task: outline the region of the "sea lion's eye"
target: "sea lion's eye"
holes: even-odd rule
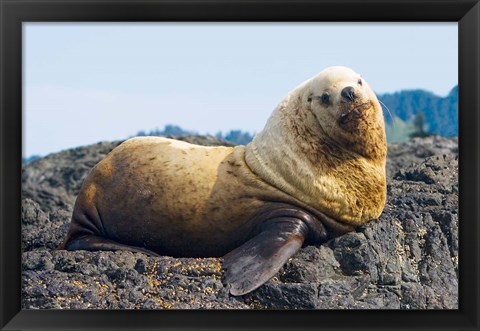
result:
[[[358,84],[362,86],[362,81],[360,78],[358,81]]]
[[[328,104],[329,100],[329,95],[326,93],[324,93],[321,97],[321,99],[322,103],[327,104]]]

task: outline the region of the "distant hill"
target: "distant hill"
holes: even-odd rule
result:
[[[28,157],[23,157],[22,160],[22,164],[25,164],[40,158],[43,156],[40,155],[32,155]]]
[[[421,113],[423,113],[425,125],[425,129],[428,133],[443,136],[458,136],[458,86],[455,86],[446,97],[441,97],[424,90],[406,90],[390,94],[384,94],[378,95],[378,98],[388,107],[395,119],[395,123],[399,122],[401,127],[403,123],[412,122]],[[385,110],[384,114],[387,124],[392,125],[392,119]]]
[[[169,124],[165,126],[163,130],[160,130],[157,128],[148,132],[141,130],[143,131],[136,132],[138,133],[134,136],[177,136],[188,135],[197,134],[193,131],[185,130],[178,126]]]
[[[148,132],[144,131],[140,131],[134,136],[178,136],[193,135],[197,135],[196,131],[186,130],[176,125],[169,124],[165,126],[163,130],[160,130],[157,128]],[[254,134],[245,131],[237,130],[231,130],[225,133],[219,132],[215,134],[216,138],[225,140],[230,142],[236,144],[244,145],[250,142],[253,138]]]

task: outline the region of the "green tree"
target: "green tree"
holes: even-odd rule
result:
[[[425,120],[425,116],[423,112],[424,111],[418,111],[416,115],[413,120],[413,131],[414,132],[410,133],[410,137],[426,137],[430,135],[431,134],[427,132]]]

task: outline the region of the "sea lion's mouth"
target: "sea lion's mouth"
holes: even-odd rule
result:
[[[356,105],[354,105],[351,109],[346,111],[341,114],[339,118],[339,122],[340,124],[344,124],[351,121],[351,120],[358,119],[364,116],[366,112],[365,111],[371,107],[371,102],[365,102],[367,103],[363,103]]]

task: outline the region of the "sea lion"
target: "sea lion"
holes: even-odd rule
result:
[[[130,138],[116,148],[94,167],[84,182],[75,204],[70,227],[63,246],[67,250],[127,250],[180,257],[224,257],[225,283],[232,295],[243,295],[257,288],[269,279],[304,245],[321,243],[378,217],[383,209],[386,197],[386,139],[382,110],[374,93],[365,80],[347,67],[329,67],[291,91],[273,112],[264,129],[246,146],[226,147],[206,147],[159,137]]]

